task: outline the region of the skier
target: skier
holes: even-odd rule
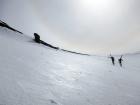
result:
[[[118,60],[119,63],[122,68],[122,63],[123,59],[122,58],[122,54],[121,56]]]
[[[34,33],[35,40],[38,44],[39,43],[41,42],[40,37],[37,33]]]
[[[110,53],[110,57],[108,58],[111,58],[112,64],[115,65],[115,59]]]

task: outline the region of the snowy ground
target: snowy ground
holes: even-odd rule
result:
[[[0,105],[140,105],[140,55],[126,55],[124,58],[124,65],[122,69],[119,65],[112,66],[109,58],[105,57],[95,56],[85,56],[68,53],[62,51],[58,51],[33,42],[31,37],[13,32],[7,29],[0,27],[0,80]]]

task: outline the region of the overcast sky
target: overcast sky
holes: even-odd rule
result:
[[[18,29],[31,36],[33,36],[34,31],[35,32],[39,33],[42,39],[56,46],[66,49],[79,52],[94,54],[101,54],[118,53],[122,53],[140,51],[140,1],[138,0],[0,0],[0,19],[5,21],[9,24]]]

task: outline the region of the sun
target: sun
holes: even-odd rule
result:
[[[100,15],[108,14],[112,12],[112,9],[113,11],[116,7],[117,9],[117,2],[116,1],[118,0],[79,0],[80,4],[82,9],[88,12],[92,12],[96,14],[96,13]]]
[[[96,8],[104,8],[102,9],[107,8],[108,8],[112,7],[115,2],[115,0],[80,0],[81,4],[87,8],[95,7]]]

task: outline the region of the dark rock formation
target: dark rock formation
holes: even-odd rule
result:
[[[7,28],[13,31],[17,32],[21,34],[23,34],[23,33],[11,27],[6,23],[0,20],[0,26],[3,27]]]

